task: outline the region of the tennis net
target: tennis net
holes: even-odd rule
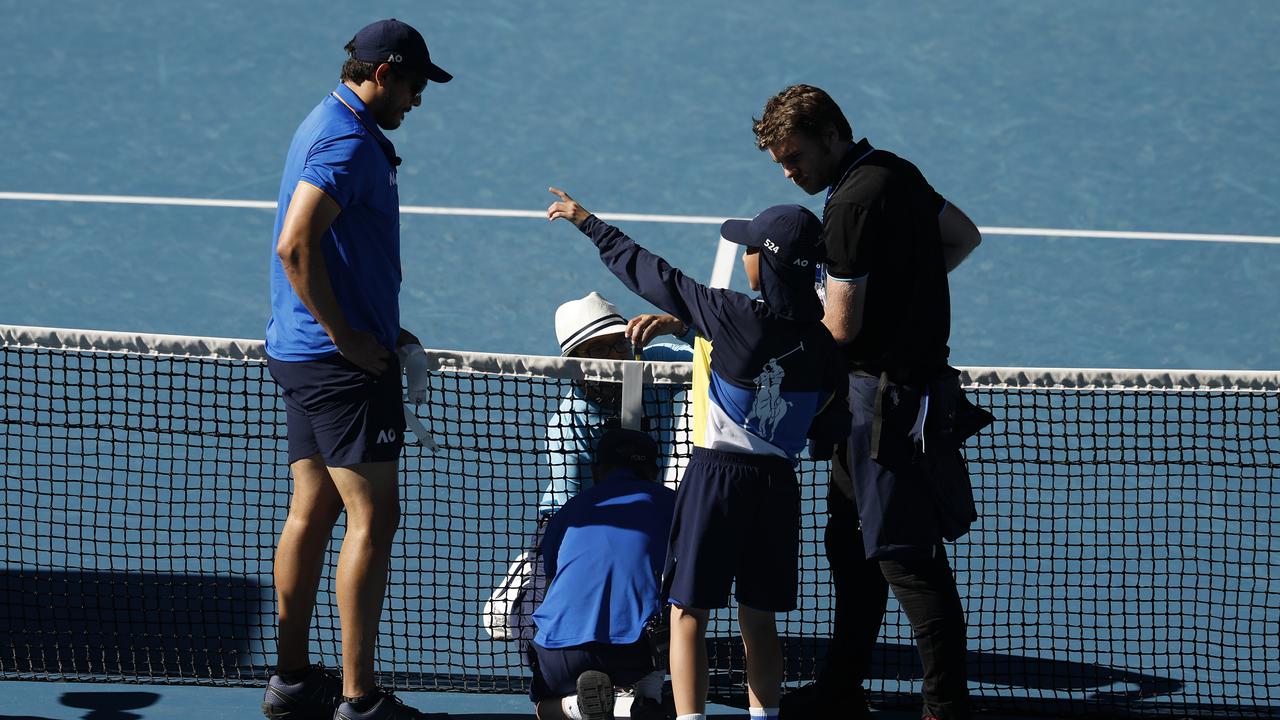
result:
[[[1280,494],[1274,484],[1280,453],[1280,377],[1272,373],[968,368],[963,379],[972,400],[995,413],[997,423],[969,442],[968,454],[980,517],[972,532],[949,548],[969,621],[970,681],[977,705],[1031,714],[1280,717]],[[274,661],[273,552],[289,499],[282,407],[257,342],[0,326],[0,552],[0,678],[249,685],[265,682]],[[481,626],[480,610],[532,533],[553,457],[545,429],[569,393],[586,382],[639,404],[644,424],[672,446],[670,480],[687,461],[687,366],[431,351],[429,398],[418,411],[438,448],[406,447],[402,476],[404,513],[392,566],[379,657],[381,681],[400,689],[519,693],[529,676],[513,643],[490,639]],[[803,503],[800,606],[780,619],[790,686],[812,680],[830,638],[833,604],[823,544],[828,476],[823,464],[805,461],[800,468]],[[873,703],[913,706],[921,673],[908,626],[892,600],[868,684]],[[711,626],[712,695],[723,700],[742,700],[744,675],[729,612],[718,612]],[[313,647],[315,658],[339,667],[340,644],[332,584],[339,528],[317,606]]]

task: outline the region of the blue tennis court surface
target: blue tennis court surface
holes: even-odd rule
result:
[[[367,21],[393,15],[418,26],[455,82],[433,87],[392,138],[402,158],[401,201],[412,206],[537,210],[549,203],[548,184],[565,188],[591,210],[685,216],[747,216],[772,203],[822,201],[802,194],[754,147],[750,126],[766,98],[794,81],[820,85],[841,102],[856,134],[916,161],[936,188],[983,226],[1046,229],[1040,237],[993,234],[953,276],[953,363],[969,365],[1273,369],[1280,366],[1280,298],[1274,287],[1280,244],[1065,238],[1052,230],[1121,230],[1248,235],[1264,240],[1279,235],[1280,4],[1265,1],[1224,3],[1006,2],[942,5],[925,2],[811,2],[792,8],[759,0],[712,2],[495,2],[449,5],[397,2],[324,6],[300,2],[3,3],[7,132],[0,153],[0,192],[273,201],[288,140],[301,117],[336,83],[344,42]],[[259,338],[266,321],[271,210],[0,199],[0,323]],[[603,270],[586,240],[567,225],[533,219],[415,215],[403,217],[404,324],[432,347],[517,353],[556,353],[551,313],[562,302],[598,289],[630,314],[649,310]],[[710,273],[716,226],[683,222],[621,222],[637,240],[704,280]],[[130,687],[0,684],[0,717],[82,718],[86,710],[57,700],[63,692],[130,693]],[[119,713],[217,717],[224,701],[257,712],[254,690],[162,688],[155,703]],[[528,712],[523,699],[483,699],[458,711],[476,716]],[[1034,522],[1017,519],[985,531],[1015,548]],[[1149,676],[1097,677],[1099,687],[1150,689]],[[1055,641],[1089,642],[1087,625],[1067,638],[1044,638],[1043,662],[1055,663]],[[1159,516],[1165,501],[1139,478],[1132,490]],[[1206,558],[1142,558],[1144,575],[1153,583],[1165,564]],[[1280,676],[1276,658],[1258,656],[1244,672]],[[1069,528],[1075,540],[1125,519],[1100,517],[1096,524]],[[1035,603],[1019,597],[983,613],[995,615]],[[1148,524],[1124,542],[1143,543],[1162,526]],[[1069,477],[1042,492],[1064,492],[1086,479]],[[1065,598],[1063,613],[1104,598]],[[1207,618],[1207,633],[1236,621]],[[1151,609],[1118,603],[1115,615]],[[1002,570],[1037,562],[1016,556]],[[1246,617],[1276,608],[1241,608]],[[1225,589],[1194,587],[1187,596]]]
[[[238,688],[210,688],[159,686],[107,686],[79,683],[37,683],[9,682],[4,685],[6,693],[0,697],[0,720],[137,720],[181,720],[256,717],[254,710],[262,698],[262,690]],[[454,693],[401,693],[400,697],[409,704],[429,712],[447,712],[460,720],[511,720],[531,717],[532,707],[526,696],[506,695],[461,695]],[[711,704],[708,708],[708,720],[721,720],[743,717],[743,710]],[[915,720],[915,713],[886,711],[875,714],[880,720]],[[1009,720],[1017,720],[1011,716],[1002,716]]]
[[[262,691],[257,689],[156,686],[107,686],[78,683],[31,683],[14,682],[5,684],[6,694],[0,701],[0,720],[131,720],[137,718],[152,720],[190,720],[197,718],[257,717],[256,708],[262,700]],[[455,717],[467,720],[505,720],[531,717],[532,706],[526,697],[511,695],[466,695],[443,693],[404,693],[398,695],[411,705],[430,712],[449,712]],[[741,712],[721,706],[709,708],[710,717],[736,717]],[[885,714],[885,720],[900,720],[897,714]]]
[[[800,193],[754,146],[749,124],[767,97],[794,81],[822,85],[842,104],[857,134],[916,161],[937,188],[984,226],[1280,235],[1280,150],[1272,119],[1280,115],[1280,6],[1266,1],[1229,3],[997,2],[952,7],[923,2],[811,2],[792,7],[742,0],[690,3],[498,2],[461,6],[399,2],[324,7],[294,1],[100,4],[83,0],[52,5],[9,2],[0,35],[12,58],[3,71],[8,93],[0,191],[274,200],[288,140],[300,119],[336,82],[344,42],[371,18],[393,14],[421,25],[437,59],[458,79],[433,88],[393,138],[402,157],[400,192],[408,206],[544,209],[553,183],[597,211],[743,217],[777,202],[821,202]],[[953,277],[955,363],[1041,366],[1271,368],[1280,366],[1280,346],[1258,339],[1280,336],[1280,299],[1270,283],[1280,246],[993,236]],[[266,268],[272,213],[264,210],[171,208],[0,201],[0,302],[7,323],[241,337],[260,337],[266,318]],[[585,240],[568,227],[534,220],[411,216],[404,219],[405,325],[437,347],[528,353],[555,351],[550,315],[559,302],[597,288],[632,313],[645,308],[600,267]],[[633,235],[698,276],[709,276],[714,226],[622,223]]]

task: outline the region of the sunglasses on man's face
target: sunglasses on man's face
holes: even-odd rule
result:
[[[424,91],[429,81],[424,77],[419,78],[415,77],[406,80],[411,93],[412,100],[416,103],[420,102]]]
[[[396,70],[394,76],[395,80],[406,85],[410,91],[412,100],[416,103],[420,102],[428,82],[426,77],[408,73],[401,70]]]

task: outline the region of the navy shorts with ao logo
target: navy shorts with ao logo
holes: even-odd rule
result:
[[[392,353],[385,372],[376,378],[338,354],[313,360],[293,362],[268,359],[269,372],[281,388],[286,409],[289,463],[321,454],[326,467],[348,467],[363,463],[397,461],[404,443],[405,422],[403,412],[401,374],[398,358]]]
[[[688,608],[711,609],[727,607],[731,586],[738,603],[765,612],[787,612],[797,607],[800,495],[792,463],[784,458],[695,448],[678,490],[663,581],[665,594],[672,604]]]

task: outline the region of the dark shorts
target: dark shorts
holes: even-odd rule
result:
[[[787,459],[695,448],[678,490],[664,577],[664,590],[671,603],[688,608],[710,609],[727,607],[731,587],[737,580],[734,596],[739,603],[760,611],[785,612],[796,608],[798,576],[800,493],[792,465]]]
[[[931,558],[945,536],[952,540],[966,532],[970,521],[949,522],[954,513],[943,509],[952,508],[958,513],[974,512],[971,486],[965,460],[958,449],[931,451],[922,462],[896,463],[872,458],[871,447],[880,382],[878,378],[856,372],[850,374],[848,399],[851,416],[851,431],[844,456],[835,458],[832,467],[833,479],[846,484],[854,494],[867,559]],[[892,428],[886,420],[881,437],[882,449]],[[907,411],[907,426],[914,420],[919,404]],[[934,401],[934,413],[941,403]]]
[[[545,648],[534,642],[529,643],[527,654],[533,676],[529,697],[535,702],[575,695],[578,676],[589,669],[606,673],[615,686],[629,686],[654,670],[652,651],[647,637],[643,636],[635,643],[620,645],[592,643],[564,648]]]
[[[405,423],[403,413],[401,375],[397,358],[392,354],[388,369],[378,378],[368,374],[340,355],[335,355],[310,361],[290,362],[268,359],[269,372],[281,388],[286,410],[289,464],[319,454],[328,467],[347,467],[368,462],[393,462],[398,460],[404,441]]]

